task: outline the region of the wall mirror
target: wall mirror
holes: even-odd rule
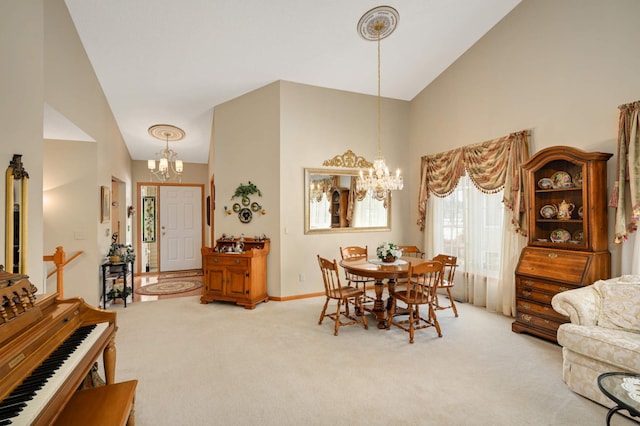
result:
[[[23,166],[20,154],[14,154],[6,173],[5,236],[5,270],[8,272],[23,274],[27,274],[27,239],[28,189],[28,182],[29,176]]]
[[[355,183],[360,170],[356,168],[309,168],[305,168],[305,234],[316,233],[334,233],[376,231],[390,231],[391,215],[391,205],[389,195],[371,194],[365,191],[357,192]]]

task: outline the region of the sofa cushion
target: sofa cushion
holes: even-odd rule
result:
[[[570,323],[564,323],[558,329],[557,340],[560,345],[572,351],[605,363],[610,364],[620,369],[640,373],[640,334],[596,326],[583,326]]]
[[[628,281],[629,277],[635,276],[624,276],[615,281],[610,280],[597,282],[594,286],[601,298],[601,303],[600,310],[597,321],[598,326],[612,329],[630,331],[628,332],[640,333],[640,295],[640,282],[632,282]]]

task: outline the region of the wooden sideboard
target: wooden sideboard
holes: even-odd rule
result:
[[[254,309],[259,302],[268,302],[267,285],[267,256],[269,252],[269,239],[256,240],[248,237],[244,241],[244,251],[240,253],[225,251],[229,247],[233,247],[238,243],[239,239],[217,239],[216,248],[202,247],[203,265],[203,279],[204,287],[200,302],[204,304],[215,301],[221,301],[234,302],[248,309]]]
[[[591,284],[597,280],[610,278],[610,253],[608,249],[607,224],[607,190],[606,163],[612,154],[595,152],[590,153],[566,146],[556,146],[539,151],[522,165],[526,181],[529,233],[527,247],[523,249],[515,272],[516,292],[516,319],[512,326],[513,332],[526,332],[556,342],[557,328],[569,319],[556,312],[551,305],[552,296],[560,292]],[[565,207],[564,213],[559,213],[561,204]]]

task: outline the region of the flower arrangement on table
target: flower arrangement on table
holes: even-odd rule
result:
[[[376,248],[376,253],[378,258],[384,262],[391,263],[398,259],[398,258],[402,256],[402,252],[396,244],[384,242]]]

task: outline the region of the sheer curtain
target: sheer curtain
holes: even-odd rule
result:
[[[447,238],[454,236],[457,223],[462,223],[458,238],[463,241],[460,245],[458,257],[464,260],[464,273],[456,276],[456,283],[461,285],[463,294],[458,296],[464,300],[510,316],[515,313],[515,283],[514,272],[521,249],[526,245],[527,227],[523,179],[519,165],[529,158],[528,131],[524,130],[497,139],[422,158],[417,224],[424,233],[424,247],[428,256],[438,255],[440,248],[446,253]],[[450,235],[441,234],[441,229],[450,229],[445,221],[456,222]],[[459,212],[446,211],[451,202]],[[441,204],[442,199],[446,199],[446,204]],[[458,199],[464,199],[463,205]]]
[[[468,177],[464,175],[451,195],[444,198],[433,197],[432,204],[432,213],[429,217],[430,224],[427,228],[431,240],[429,258],[439,253],[452,255],[457,257],[458,268],[456,272],[456,295],[469,303],[487,307],[491,310],[495,310],[496,302],[490,303],[498,299],[504,217],[503,196],[502,191],[491,194],[485,194],[476,189]]]
[[[367,193],[362,200],[355,204],[353,209],[352,226],[355,227],[380,227],[387,226],[387,212],[384,201],[379,200]]]
[[[327,196],[324,192],[318,201],[318,199],[314,199],[310,202],[309,217],[310,229],[315,229],[320,228],[322,229],[331,227],[330,205]]]

